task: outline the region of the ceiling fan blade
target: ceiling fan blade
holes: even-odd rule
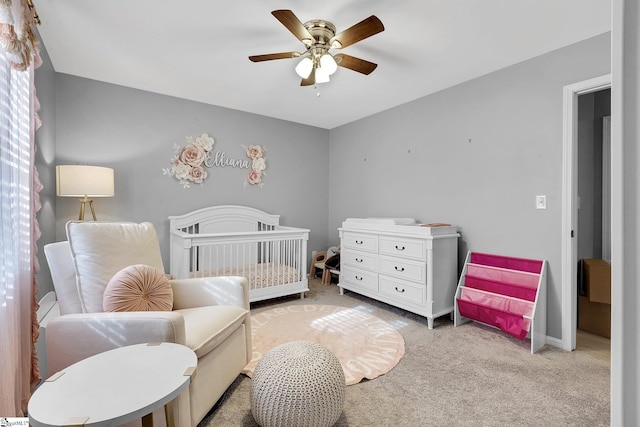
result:
[[[282,23],[292,34],[306,45],[308,46],[315,43],[315,39],[303,24],[291,10],[272,10],[272,15]]]
[[[299,52],[281,52],[283,53],[278,53],[258,55],[249,56],[249,59],[253,62],[257,62],[273,60],[282,59],[288,59],[297,57],[301,56]]]
[[[344,54],[334,54],[334,58],[339,66],[353,70],[361,73],[367,75],[374,71],[377,66],[377,64],[358,58]]]
[[[378,33],[384,31],[384,24],[374,15],[373,15],[352,26],[331,38],[328,44],[334,48],[343,48],[365,39]]]
[[[310,73],[309,77],[305,79],[303,78],[300,85],[303,86],[307,86],[314,85],[315,83],[315,70]]]

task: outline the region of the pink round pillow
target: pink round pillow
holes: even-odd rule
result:
[[[148,265],[137,264],[124,268],[116,273],[107,284],[103,298],[103,311],[108,312],[139,311],[171,311],[173,306],[173,292],[166,275],[156,268]]]

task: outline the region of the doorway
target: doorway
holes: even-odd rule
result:
[[[611,88],[578,95],[577,184],[578,197],[577,208],[577,228],[574,236],[577,240],[578,271],[576,280],[578,293],[576,351],[586,351],[599,358],[610,360],[611,303],[610,290],[606,288],[607,274],[610,282],[611,244],[610,194],[611,184],[610,128],[611,100]],[[591,291],[587,292],[589,276],[596,276],[597,280],[591,277]]]
[[[593,258],[602,259],[610,263],[610,136],[609,129],[611,105],[611,90],[608,88],[578,96],[577,175],[577,208],[578,212],[577,221],[577,233],[573,233],[577,241],[577,260]]]
[[[562,346],[564,350],[571,351],[576,348],[577,318],[577,305],[578,297],[576,289],[578,266],[578,210],[582,203],[579,198],[578,189],[579,178],[578,174],[579,128],[579,97],[584,95],[593,94],[611,88],[611,75],[606,75],[564,87],[564,111],[563,158],[562,204]],[[597,216],[601,218],[602,212]]]

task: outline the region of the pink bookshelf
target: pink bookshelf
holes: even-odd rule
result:
[[[520,340],[530,339],[531,343],[531,354],[536,352],[546,343],[546,262],[542,260],[535,260],[475,252],[470,251],[467,255],[455,295],[454,326],[459,326],[469,321],[474,321],[492,326]]]

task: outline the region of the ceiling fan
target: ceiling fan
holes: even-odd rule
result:
[[[281,59],[296,58],[303,58],[296,67],[297,74],[302,78],[301,86],[307,86],[327,82],[339,66],[368,75],[376,69],[377,64],[355,57],[340,53],[333,55],[328,51],[332,49],[342,49],[383,31],[384,27],[380,19],[373,15],[337,34],[335,25],[330,22],[318,19],[312,20],[302,23],[291,10],[276,10],[271,13],[278,20],[299,40],[305,45],[305,52],[295,51],[249,56],[251,62],[258,62]]]

